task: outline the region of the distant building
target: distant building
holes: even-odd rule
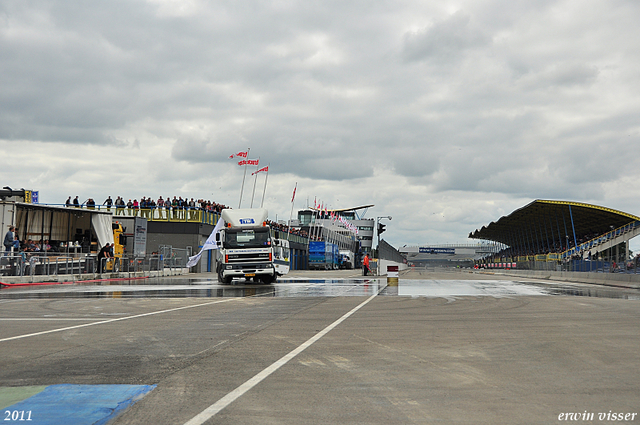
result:
[[[351,249],[354,253],[363,255],[371,252],[372,248],[375,222],[375,218],[364,218],[366,211],[374,205],[366,205],[364,206],[341,209],[324,209],[326,210],[312,209],[300,210],[297,215],[298,219],[291,224],[298,227],[312,235],[319,235],[324,238],[327,237],[339,245],[341,249]]]
[[[479,243],[477,244],[440,244],[420,246],[406,246],[399,248],[400,253],[406,257],[408,264],[420,267],[425,266],[472,266],[474,261],[496,252],[498,248],[493,244]]]

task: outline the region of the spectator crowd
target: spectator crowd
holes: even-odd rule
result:
[[[139,202],[137,198],[130,199],[126,202],[120,195],[114,201],[110,195],[101,205],[106,207],[109,212],[114,207],[116,211],[116,215],[123,214],[125,208],[133,211],[133,215],[137,216],[139,211],[141,216],[148,216],[150,210],[163,210],[167,212],[173,211],[173,218],[184,218],[184,211],[188,210],[195,211],[204,211],[214,213],[219,213],[223,210],[230,207],[208,200],[200,199],[196,200],[193,198],[189,199],[176,196],[163,198],[161,195],[157,200],[151,197],[142,197]],[[85,201],[80,203],[77,195],[73,200],[69,196],[65,204],[66,207],[78,207],[85,206],[90,209],[94,209],[96,205],[94,198],[89,198]]]

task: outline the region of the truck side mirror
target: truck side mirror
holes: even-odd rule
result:
[[[217,243],[221,242],[220,241],[220,233],[216,233],[215,238]]]

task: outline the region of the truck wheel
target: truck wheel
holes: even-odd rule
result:
[[[231,283],[232,279],[232,277],[224,277],[223,274],[223,270],[221,267],[218,272],[218,281],[221,283],[227,284]]]
[[[261,277],[261,280],[263,284],[269,284],[273,283],[276,279],[276,277],[271,275],[266,275]]]

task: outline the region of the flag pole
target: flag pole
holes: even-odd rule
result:
[[[315,237],[317,241],[320,241],[321,237],[321,234],[322,230],[319,224],[320,214],[319,215],[319,210],[316,210],[315,213]]]
[[[261,208],[263,208],[264,200],[266,191],[268,175],[269,171],[269,165],[271,164],[267,164],[267,169],[265,177],[265,181],[264,186],[262,199],[261,204]],[[296,184],[297,186],[297,183]]]
[[[245,163],[243,179],[242,183],[240,196],[239,207],[237,208],[241,208],[242,199],[243,195],[244,183],[245,181],[247,164]],[[249,158],[249,154],[250,148],[247,148],[247,159]]]
[[[309,252],[310,244],[312,236],[312,226],[313,222],[314,212],[316,205],[316,199],[314,199],[314,210],[312,210],[312,213],[311,220],[309,224],[309,229],[307,237],[307,269],[309,269]]]
[[[294,188],[294,190],[291,203],[292,203],[289,221],[288,224],[288,228],[287,241],[289,241],[289,237],[291,233],[291,223],[294,206],[295,193],[297,188],[297,181]],[[266,186],[266,181],[265,183],[265,188]]]
[[[250,208],[253,208],[253,202],[255,194],[255,189],[257,180],[258,172],[260,165],[259,166],[260,161],[260,157],[258,157],[258,162],[256,166],[256,172],[254,173],[255,175],[254,184],[253,188],[251,204]]]

